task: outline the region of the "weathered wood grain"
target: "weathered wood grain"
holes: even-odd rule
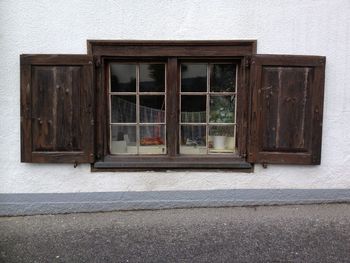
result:
[[[254,54],[256,53],[256,40],[220,40],[198,41],[159,41],[151,40],[153,41],[137,40],[121,40],[117,41],[111,40],[87,40],[88,54],[91,55],[101,56],[136,57],[156,57],[163,56],[161,57],[204,56],[242,56]]]
[[[249,143],[249,156],[248,160],[252,162],[267,163],[304,164],[319,164],[321,151],[322,116],[324,74],[324,57],[312,56],[268,55],[257,55],[253,57],[251,77],[252,101],[251,127]]]
[[[21,115],[22,123],[21,127],[22,133],[22,162],[67,162],[72,163],[93,162],[94,158],[93,145],[93,109],[94,105],[93,101],[92,78],[92,57],[81,55],[21,55]]]

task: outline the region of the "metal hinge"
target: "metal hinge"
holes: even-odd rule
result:
[[[246,56],[245,61],[244,63],[246,64],[244,64],[245,68],[249,68],[251,63],[251,57],[247,57]]]
[[[101,58],[100,57],[96,57],[95,61],[95,65],[96,67],[100,67],[101,65]]]

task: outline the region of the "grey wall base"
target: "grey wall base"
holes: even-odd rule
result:
[[[258,189],[237,189],[235,190],[182,191],[114,192],[74,193],[14,194],[0,194],[0,216],[68,213],[108,211],[121,210],[156,209],[199,207],[249,206],[258,205],[306,204],[341,202],[350,202],[350,189]]]

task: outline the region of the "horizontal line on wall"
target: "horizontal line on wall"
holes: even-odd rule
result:
[[[120,210],[164,209],[175,208],[204,207],[246,206],[265,205],[300,204],[326,203],[341,202],[350,202],[350,189],[233,189],[229,190],[211,190],[189,191],[157,191],[135,192],[96,192],[74,193],[30,193],[0,194],[0,216],[28,215],[41,214],[75,213],[80,212],[98,212]]]

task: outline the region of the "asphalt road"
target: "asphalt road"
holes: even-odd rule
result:
[[[194,262],[350,262],[350,204],[329,204],[321,205],[283,206],[239,208],[213,208],[118,212],[16,217],[0,217],[0,262]]]

